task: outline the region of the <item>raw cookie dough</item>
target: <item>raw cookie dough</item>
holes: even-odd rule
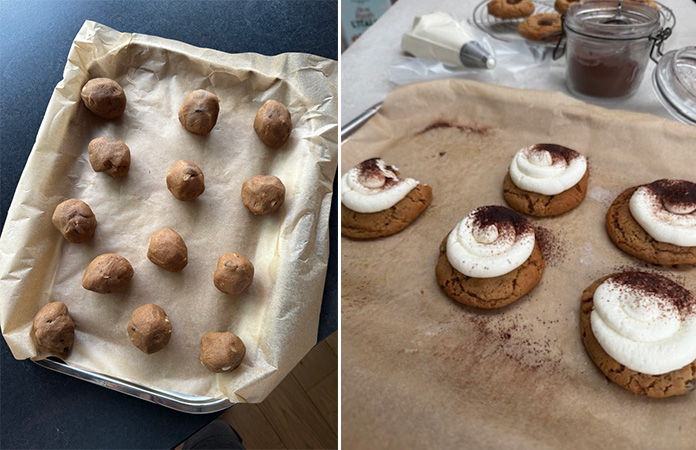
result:
[[[210,133],[216,124],[219,112],[219,98],[215,95],[205,90],[199,89],[188,94],[178,114],[179,121],[188,131],[202,135],[206,135]]]
[[[162,350],[168,343],[171,337],[172,331],[172,326],[164,310],[156,304],[147,304],[137,308],[133,312],[127,328],[128,334],[132,344],[146,354],[151,354]]]
[[[660,375],[649,375],[632,370],[619,363],[606,353],[597,340],[592,331],[590,319],[590,314],[594,308],[593,295],[598,286],[610,276],[606,276],[594,282],[582,293],[580,313],[580,326],[583,343],[588,354],[599,369],[609,380],[634,393],[659,398],[685,394],[692,390],[696,387],[696,361],[680,369]]]
[[[200,351],[200,361],[209,371],[218,373],[233,370],[241,364],[246,352],[245,346],[241,339],[236,335],[230,332],[208,332],[201,338]]]
[[[121,86],[116,82],[108,78],[96,78],[88,81],[81,90],[81,97],[86,107],[95,114],[100,117],[107,119],[113,119],[121,116],[125,110],[126,104],[126,98],[125,93]]]
[[[131,157],[129,147],[122,141],[107,137],[100,137],[91,141],[88,146],[89,160],[92,167],[95,172],[104,172],[115,178],[121,178],[127,174],[130,166]]]
[[[242,293],[252,283],[254,274],[254,268],[251,262],[243,255],[232,252],[228,252],[220,257],[217,266],[214,276],[214,285],[222,292],[231,295],[237,295]]]
[[[67,306],[61,302],[52,302],[43,306],[39,311],[34,318],[31,333],[32,338],[39,349],[65,357],[72,347],[74,342],[74,323],[69,315]]]
[[[407,196],[390,208],[386,210],[373,213],[358,213],[341,204],[341,233],[345,236],[357,239],[369,239],[389,236],[401,231],[414,221],[430,204],[432,200],[432,188],[427,185],[418,184]]]
[[[186,266],[188,262],[187,257],[187,247],[183,239],[177,232],[170,228],[165,228],[156,232],[151,238],[147,254],[149,260],[158,266],[172,272],[177,272],[183,270]]]
[[[530,0],[493,0],[487,4],[488,13],[493,16],[506,19],[524,17],[528,16],[534,12],[535,8],[534,3]]]
[[[171,168],[166,178],[167,187],[174,196],[176,198],[183,201],[189,201],[194,199],[201,195],[205,189],[204,176],[201,170],[195,163],[183,160],[179,160]]]
[[[107,294],[112,293],[126,286],[134,275],[133,268],[127,259],[117,254],[104,254],[97,257],[90,263],[85,272],[82,281],[83,288],[102,294]]]
[[[664,265],[687,264],[696,264],[696,247],[683,247],[668,243],[657,241],[648,234],[633,217],[629,208],[629,201],[638,186],[627,189],[620,194],[611,205],[606,215],[606,229],[609,236],[617,247],[628,254],[642,260],[653,264]]]
[[[544,259],[537,240],[535,240],[534,248],[530,257],[520,266],[506,274],[490,278],[475,278],[467,276],[454,269],[447,258],[446,249],[448,234],[441,243],[440,250],[440,256],[436,268],[436,277],[439,285],[448,296],[459,302],[469,306],[488,309],[502,308],[514,302],[531,291],[541,279],[545,265]]]
[[[267,100],[257,112],[255,117],[253,126],[256,133],[263,143],[271,147],[276,148],[282,147],[288,139],[292,130],[292,123],[291,116],[287,108],[281,103],[274,100]]]
[[[567,190],[555,195],[546,195],[524,190],[516,186],[512,180],[509,173],[506,176],[503,183],[503,195],[506,202],[511,208],[521,213],[539,217],[557,216],[569,211],[578,206],[584,200],[587,190],[587,186],[589,174],[588,169],[581,180],[575,185]]]
[[[279,178],[272,176],[257,175],[246,180],[243,184],[241,194],[243,204],[255,215],[263,215],[275,212],[284,203],[285,193],[285,187]]]
[[[76,199],[68,199],[57,206],[52,217],[52,222],[54,226],[69,242],[76,243],[81,243],[91,239],[97,226],[97,222],[94,214],[89,206],[83,201]]]
[[[560,39],[562,25],[560,15],[555,13],[545,13],[533,15],[527,18],[518,25],[518,33],[523,37],[531,40],[554,41]]]

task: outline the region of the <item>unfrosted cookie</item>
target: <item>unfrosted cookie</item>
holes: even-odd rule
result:
[[[680,180],[659,180],[648,185],[628,188],[617,197],[610,207],[606,215],[606,229],[609,236],[616,246],[628,254],[644,261],[658,265],[696,264],[696,184]],[[644,224],[649,227],[653,220],[649,218],[661,218],[675,222],[667,229],[668,235],[654,237],[637,221],[631,208],[632,201],[634,210],[643,217]],[[657,234],[662,227],[658,220],[657,227],[653,232]],[[632,200],[638,189],[642,188],[634,200]],[[682,213],[674,213],[669,210],[682,211]],[[670,240],[669,229],[673,232]]]
[[[579,153],[566,147],[554,144],[537,144],[522,149],[516,153],[503,183],[503,195],[506,201],[512,208],[521,213],[539,217],[556,216],[574,209],[582,202],[586,195],[589,172],[586,159]]]
[[[582,1],[584,0],[556,0],[554,4],[554,9],[560,14],[565,14],[568,9],[572,4],[577,3]]]
[[[542,13],[528,17],[518,25],[518,33],[525,38],[532,40],[543,41],[555,41],[560,39],[562,25],[560,15],[555,13]]]
[[[535,8],[534,3],[530,0],[493,0],[487,4],[488,13],[496,17],[503,18],[516,18],[528,16],[534,12]]]
[[[428,207],[432,200],[432,188],[413,179],[400,179],[398,169],[387,165],[380,158],[374,158],[362,162],[342,176],[341,234],[354,239],[368,239],[389,236],[401,231],[409,225]]]
[[[488,309],[501,308],[512,303],[531,291],[540,281],[545,265],[542,252],[536,239],[534,229],[526,219],[512,210],[499,206],[486,206],[474,210],[466,217],[445,237],[440,247],[440,255],[436,268],[436,277],[439,285],[450,298],[469,306]],[[458,250],[448,252],[448,244],[459,247]],[[461,271],[454,267],[453,262],[458,266]]]
[[[634,286],[660,296],[673,298],[680,306],[674,305],[674,310],[683,310],[674,321],[676,323],[683,322],[684,315],[693,314],[693,295],[677,284],[659,275],[640,272],[619,273],[601,278],[590,285],[582,294],[580,312],[580,326],[583,344],[589,356],[599,369],[609,380],[634,393],[659,398],[685,394],[696,388],[696,360],[686,364],[680,368],[656,375],[652,375],[634,370],[612,358],[602,346],[593,332],[591,315],[596,306],[594,297],[597,288],[610,278],[617,281],[620,290],[625,292],[627,287]],[[657,357],[660,363],[667,358],[666,352],[658,352]],[[648,329],[648,324],[645,320],[636,323],[644,330]],[[630,322],[636,319],[627,316],[623,323]],[[635,316],[635,305],[626,305],[633,312]],[[623,308],[617,308],[613,311],[623,311]],[[660,317],[659,311],[654,317]],[[610,351],[620,351],[620,349],[613,349]]]

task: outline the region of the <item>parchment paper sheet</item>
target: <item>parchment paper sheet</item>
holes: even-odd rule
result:
[[[67,360],[70,364],[153,387],[191,395],[226,397],[235,402],[260,402],[315,343],[329,248],[328,229],[332,184],[337,162],[337,62],[306,54],[285,54],[274,57],[251,54],[228,54],[146,35],[122,33],[88,20],[79,32],[69,54],[62,81],[56,87],[10,209],[0,244],[0,326],[16,359],[38,357],[29,336],[33,316],[47,301],[65,301],[76,326],[75,345]],[[174,328],[167,348],[148,356],[131,345],[125,329],[134,308],[147,303],[156,303],[166,311]],[[136,273],[127,289],[107,296],[81,288],[82,273],[94,256],[114,252],[128,258]],[[199,340],[205,332],[229,330],[241,336],[248,351],[239,369],[229,373],[211,374],[199,362]],[[70,244],[52,227],[51,218],[55,205],[73,196],[89,203],[99,221],[95,236],[88,244]],[[128,101],[124,116],[114,121],[101,120],[84,108],[79,90],[89,79],[104,75],[122,84]],[[240,196],[242,181],[256,174],[274,174],[287,186],[286,201],[277,214],[255,217],[242,204]],[[186,131],[178,121],[177,112],[189,91],[202,88],[214,92],[222,101],[217,127],[206,137]],[[287,144],[278,151],[262,144],[251,127],[257,109],[269,98],[287,104],[295,127]],[[89,141],[104,134],[122,140],[131,148],[132,162],[128,176],[117,180],[91,169],[86,151]],[[217,291],[212,280],[218,258],[230,250],[246,255],[256,267],[253,285],[237,299]],[[168,226],[180,233],[188,247],[189,265],[180,273],[169,273],[150,262],[145,255],[153,232]],[[171,166],[180,158],[199,164],[205,177],[206,191],[193,202],[178,202],[166,188],[165,177]]]
[[[624,188],[668,177],[696,180],[696,129],[648,115],[604,110],[558,93],[518,90],[473,82],[448,80],[400,87],[388,97],[379,113],[342,147],[342,172],[368,157],[380,156],[400,169],[402,174],[433,186],[433,204],[409,228],[392,237],[363,242],[342,238],[342,448],[693,448],[696,441],[696,394],[660,400],[635,396],[607,381],[586,355],[579,332],[580,293],[597,278],[625,267],[653,269],[615,249],[604,229],[604,216],[609,205]],[[531,294],[503,310],[491,313],[464,307],[449,299],[436,284],[435,269],[440,241],[462,217],[478,205],[503,204],[502,182],[514,153],[524,146],[543,142],[558,143],[578,150],[588,157],[591,170],[587,197],[579,208],[561,217],[532,221],[549,231],[555,242],[541,282]],[[696,268],[660,270],[696,292]],[[421,133],[435,123],[440,126]]]

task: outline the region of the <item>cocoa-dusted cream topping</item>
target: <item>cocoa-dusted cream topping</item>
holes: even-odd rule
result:
[[[569,148],[556,144],[549,144],[543,143],[541,144],[536,144],[529,147],[528,146],[530,153],[544,152],[548,152],[552,159],[553,164],[560,162],[564,162],[568,164],[575,159],[581,157],[580,153]],[[545,25],[552,25],[552,23],[549,23]],[[544,25],[540,22],[540,25]]]
[[[356,166],[358,181],[366,187],[373,189],[386,189],[399,182],[398,174],[398,170],[395,166],[386,165],[379,157],[366,160]]]
[[[630,271],[617,274],[611,276],[611,278],[616,284],[620,285],[643,292],[648,295],[656,296],[667,301],[660,306],[667,309],[676,308],[682,319],[696,315],[696,297],[683,287],[667,278],[654,273],[635,271]]]
[[[506,207],[495,205],[481,207],[473,211],[474,225],[478,228],[483,229],[487,229],[492,225],[498,229],[498,233],[502,235],[505,229],[514,230],[515,236],[520,236],[525,234],[534,233],[533,228],[528,220],[518,213]],[[516,237],[512,236],[513,240]]]
[[[688,214],[696,212],[696,183],[683,180],[661,179],[649,184],[645,186],[654,196],[655,200],[661,202],[664,207],[671,212],[678,214]]]

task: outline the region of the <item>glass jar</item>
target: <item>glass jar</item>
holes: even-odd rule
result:
[[[666,53],[659,61],[653,73],[653,84],[657,95],[662,104],[674,117],[687,124],[696,125],[696,46],[689,46]]]
[[[623,3],[621,15],[617,21],[618,1],[593,1],[573,4],[567,11],[564,23],[564,29],[567,41],[566,47],[567,71],[566,79],[568,88],[574,95],[607,98],[620,98],[627,97],[635,93],[641,82],[648,62],[653,42],[650,38],[660,29],[660,15],[657,9],[646,4],[629,1]]]

